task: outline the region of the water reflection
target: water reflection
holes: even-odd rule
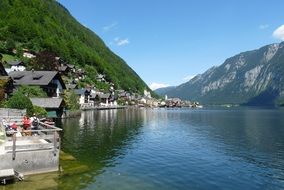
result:
[[[89,171],[83,173],[66,176],[50,175],[45,179],[51,179],[47,186],[43,185],[41,189],[164,189],[284,189],[284,110],[278,110],[243,108],[235,108],[233,109],[204,109],[200,110],[180,109],[136,109],[92,111],[82,112],[81,117],[63,120],[57,124],[63,127],[62,142],[63,150],[73,155],[83,164],[88,166]]]
[[[104,110],[100,111],[94,111],[82,112],[80,119],[69,119],[63,122],[64,135],[63,140],[63,149],[76,157],[83,163],[88,165],[93,170],[91,171],[100,172],[103,167],[116,164],[115,159],[124,155],[125,151],[129,151],[131,149],[131,145],[135,140],[136,136],[137,136],[142,125],[142,118],[140,113],[134,110]]]

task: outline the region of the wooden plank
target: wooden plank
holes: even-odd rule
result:
[[[12,147],[13,151],[12,154],[12,159],[15,160],[16,156],[16,151],[15,153],[16,149],[16,136],[14,132],[12,139],[13,139],[13,149]]]
[[[30,136],[25,136],[17,137],[17,141],[26,140],[36,140],[45,139],[43,140],[48,139],[53,139],[54,135],[52,134],[48,135],[44,135]]]
[[[17,150],[14,152],[27,152],[38,151],[49,150],[54,151],[53,148],[53,146],[49,146],[51,147],[41,148],[36,148],[22,149]],[[11,153],[13,152],[8,150],[7,153]]]

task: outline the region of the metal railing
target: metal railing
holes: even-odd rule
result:
[[[32,151],[49,150],[53,151],[55,157],[60,150],[60,140],[59,131],[63,130],[54,126],[50,125],[40,122],[40,129],[36,130],[31,130],[13,131],[9,131],[10,136],[7,136],[7,142],[13,142],[11,146],[6,144],[5,148],[8,152],[11,151],[12,153],[12,159],[15,160],[16,156],[16,152],[27,152]],[[21,136],[18,136],[17,133],[21,133]]]

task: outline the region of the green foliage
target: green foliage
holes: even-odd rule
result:
[[[17,91],[22,94],[26,96],[31,98],[33,97],[37,97],[42,98],[47,97],[46,91],[45,93],[39,86],[26,86],[22,85],[24,86],[20,86]]]
[[[105,92],[109,92],[110,86],[109,84],[103,82],[95,81],[95,83],[96,89],[103,90]]]
[[[16,45],[14,40],[10,38],[10,40],[9,38],[6,42],[6,49],[10,51],[12,51],[15,47],[16,49]]]
[[[96,81],[96,76],[98,73],[96,69],[95,68],[95,67],[89,65],[85,65],[85,70],[88,74],[88,77],[91,79],[89,80]]]
[[[0,103],[0,108],[6,107],[6,100],[1,100]]]
[[[46,117],[48,113],[47,112],[44,108],[34,105],[33,108],[34,112],[32,113],[35,113],[37,116],[42,117]]]
[[[6,61],[7,62],[12,61],[18,59],[19,59],[19,58],[13,55],[7,54],[3,54],[2,53],[3,57],[2,59],[4,63]]]
[[[57,55],[49,51],[43,51],[39,53],[38,53],[36,57],[32,59],[29,65],[29,66],[35,70],[50,70],[48,71],[56,70],[58,64],[59,64],[57,60],[56,59]]]
[[[124,99],[118,98],[117,100],[117,104],[120,105],[126,105],[126,100]]]
[[[5,90],[9,82],[9,79],[7,78],[0,78],[0,102],[4,100],[5,96]]]
[[[79,99],[78,97],[73,90],[67,91],[67,89],[64,93],[64,100],[66,104],[67,109],[72,110],[79,110],[80,106],[79,102],[78,104]]]
[[[116,89],[132,90],[142,93],[145,88],[150,90],[137,74],[119,57],[112,52],[97,35],[74,19],[66,9],[56,1],[52,0],[0,0],[0,49],[4,46],[8,51],[17,46],[17,49],[26,48],[38,52],[43,50],[47,50],[55,53],[68,62],[87,69],[88,81],[84,81],[90,83],[95,81],[95,77],[94,73],[98,73],[105,74],[107,81],[114,83]]]
[[[33,105],[31,101],[28,97],[21,93],[21,92],[18,91],[13,94],[13,96],[6,102],[6,106],[7,108],[22,109],[26,109],[27,111],[27,113],[30,117],[33,114],[34,110]]]

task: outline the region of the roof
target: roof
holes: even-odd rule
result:
[[[64,102],[62,98],[30,98],[31,101],[33,105],[34,105],[45,108],[58,108],[62,107],[63,102]]]
[[[72,68],[76,67],[75,66],[71,64],[67,64],[68,67],[72,69]]]
[[[81,89],[74,89],[75,94],[80,95],[84,95],[85,91],[85,89],[83,88]]]
[[[15,85],[43,85],[41,86],[47,85],[55,78],[58,73],[57,71],[13,71],[9,73],[9,76],[11,76],[15,82]],[[62,84],[64,85],[63,89],[65,86],[61,78]]]
[[[9,76],[1,76],[0,74],[0,80],[11,80],[11,77]]]
[[[13,60],[15,61],[9,61],[8,64],[12,66],[16,66],[21,64],[25,64],[23,62],[18,60]]]
[[[125,92],[118,94],[120,97],[125,97],[126,96],[126,92]]]
[[[104,75],[100,74],[97,74],[96,78],[102,79],[103,77],[104,79]]]
[[[77,86],[77,84],[66,84],[66,88],[69,89],[75,89]]]
[[[58,71],[64,71],[62,72],[66,71],[67,67],[68,66],[60,66],[59,68],[58,66]]]
[[[98,94],[100,98],[105,99],[109,98],[110,96],[110,94],[108,93],[106,94]]]

